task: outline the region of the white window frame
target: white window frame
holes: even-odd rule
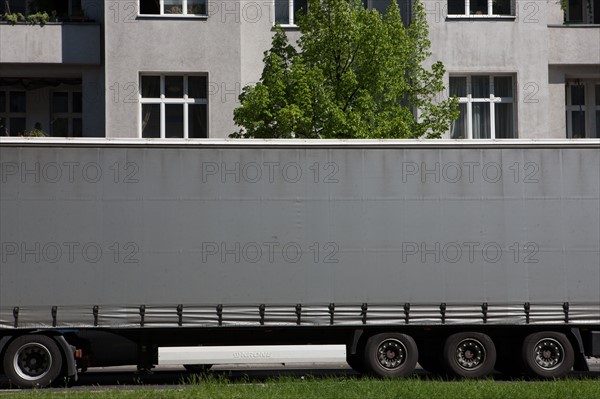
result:
[[[282,27],[297,27],[296,22],[295,24],[294,5],[295,4],[294,0],[287,0],[288,2],[288,23],[280,23],[278,24]],[[276,12],[277,2],[281,1],[279,0],[274,0],[273,3],[273,16],[274,25],[278,23],[276,18],[277,18]]]
[[[567,0],[566,3],[566,8],[565,23],[570,24],[570,23],[577,24],[594,24],[594,17],[596,12],[600,12],[600,10],[595,10],[595,6],[593,1],[589,0],[582,0],[582,5],[583,19],[580,21],[573,20],[572,22],[570,19],[570,2]],[[591,14],[589,11],[591,8]]]
[[[141,14],[141,7],[140,0],[138,0],[138,16],[147,17],[156,17],[179,18],[208,18],[208,10],[209,0],[206,0],[206,14],[188,14],[187,11],[188,8],[187,5],[188,0],[182,0],[182,14],[172,14],[164,12],[165,6],[164,0],[159,0],[159,8],[160,14]]]
[[[596,97],[596,87],[600,85],[600,80],[597,79],[591,80],[567,79],[566,84],[566,103],[565,107],[566,115],[566,137],[570,139],[573,138],[573,112],[583,111],[584,113],[585,138],[595,138],[597,126],[596,125],[596,113],[600,111],[600,101]],[[571,87],[575,85],[581,85],[584,89],[584,105],[573,105]]]
[[[4,119],[6,132],[10,132],[10,118],[16,118],[25,119],[25,131],[27,131],[27,90],[16,90],[9,87],[3,87],[5,88],[0,88],[0,92],[3,92],[5,97],[5,109],[0,111],[0,118]],[[25,112],[10,112],[10,92],[18,92],[25,93],[25,107],[26,105]],[[0,132],[0,136],[4,136],[4,132]]]
[[[456,74],[452,73],[449,78],[466,78],[467,97],[458,97],[459,103],[466,104],[467,111],[466,135],[465,139],[473,139],[473,103],[489,103],[490,109],[490,137],[481,140],[496,139],[495,124],[495,112],[494,105],[500,103],[508,103],[513,104],[513,116],[512,121],[514,138],[518,138],[518,133],[517,129],[515,100],[516,94],[515,75],[513,74],[463,74]],[[493,87],[493,77],[512,77],[513,97],[496,97],[491,89],[489,98],[474,98],[472,95],[472,76],[487,76],[490,87]]]
[[[143,138],[142,125],[142,106],[145,104],[156,104],[160,105],[160,139],[166,138],[166,110],[165,105],[170,104],[183,104],[183,139],[189,139],[188,112],[189,104],[207,105],[206,111],[207,115],[206,127],[207,137],[209,137],[209,120],[208,89],[208,84],[206,98],[188,98],[188,77],[205,76],[208,82],[208,74],[204,73],[164,73],[142,72],[139,77],[139,92],[138,127],[138,138]],[[142,98],[142,86],[141,82],[143,76],[160,76],[160,98]],[[184,94],[182,98],[166,98],[165,93],[165,76],[183,76],[183,90]]]
[[[464,5],[465,5],[463,14],[450,14],[449,12],[448,3],[446,2],[447,17],[451,19],[454,18],[504,18],[514,19],[516,17],[515,12],[516,5],[515,4],[515,0],[510,0],[510,14],[494,14],[493,9],[493,0],[487,0],[487,14],[470,14],[470,4],[471,0],[464,0]]]
[[[83,107],[83,94],[82,89],[70,89],[65,88],[61,89],[56,89],[51,91],[50,96],[50,124],[48,134],[53,137],[74,137],[73,120],[76,119],[81,119],[83,124],[83,108],[81,112],[74,112],[73,107],[73,93],[80,93],[82,96],[82,109]],[[68,108],[67,112],[55,112],[52,108],[52,101],[54,93],[67,93],[67,102]],[[53,130],[53,121],[56,119],[67,119],[67,136],[56,136]]]

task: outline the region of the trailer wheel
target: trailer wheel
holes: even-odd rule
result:
[[[187,364],[182,366],[189,372],[198,374],[202,374],[208,372],[212,366],[211,364]]]
[[[445,367],[452,376],[460,378],[481,378],[486,376],[491,373],[496,362],[496,352],[494,344],[490,337],[486,334],[471,332],[455,333],[446,339],[443,354]]]
[[[406,377],[414,371],[418,358],[418,351],[417,346],[413,338],[407,335],[399,333],[382,333],[372,336],[367,340],[364,351],[364,362],[366,370],[372,375],[380,377]]]
[[[568,374],[574,365],[574,350],[569,340],[564,334],[555,332],[540,332],[531,334],[524,339],[522,351],[522,357],[525,371],[530,377],[539,378],[561,378]]]
[[[5,353],[3,365],[5,373],[10,382],[21,388],[40,388],[48,386],[60,376],[62,368],[62,357],[60,349],[54,340],[48,336],[40,335],[25,335],[17,338],[13,341],[9,345]]]

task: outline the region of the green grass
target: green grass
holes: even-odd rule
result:
[[[74,390],[67,390],[50,392],[42,390],[0,394],[0,398],[85,399],[91,398],[98,399],[110,398],[124,399],[202,398],[219,399],[271,399],[337,398],[344,399],[388,399],[434,399],[438,398],[481,399],[596,399],[600,398],[600,381],[592,379],[571,379],[556,381],[538,381],[534,382],[516,381],[496,381],[488,380],[455,382],[420,379],[398,380],[386,380],[343,378],[309,378],[304,380],[288,378],[276,379],[262,383],[246,382],[234,382],[210,378],[190,382],[164,390],[147,389],[142,386],[134,390],[112,390],[104,391],[94,387],[95,392]]]

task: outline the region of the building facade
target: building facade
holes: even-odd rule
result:
[[[258,80],[262,69],[263,52],[269,48],[274,24],[282,24],[292,42],[300,36],[293,21],[306,5],[306,0],[68,0],[3,0],[0,4],[0,13],[33,15],[34,23],[0,21],[0,134],[17,135],[37,129],[50,136],[67,137],[133,137],[224,138],[238,129],[233,122],[233,111],[239,104],[238,97],[243,87]],[[447,134],[447,138],[567,138],[600,137],[600,0],[568,0],[561,6],[560,0],[424,0],[432,44],[430,62],[442,61],[446,68],[447,91],[439,96],[456,95],[460,100],[461,115]],[[384,11],[389,0],[363,0],[366,6]],[[411,3],[406,0],[399,2],[405,22],[410,21]],[[50,15],[45,24],[34,19],[43,10]]]

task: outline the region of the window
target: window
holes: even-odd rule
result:
[[[207,16],[207,0],[140,0],[139,9],[139,14],[144,15],[184,16],[186,15],[191,16]]]
[[[82,91],[54,91],[51,95],[51,112],[50,135],[56,137],[82,137],[83,133],[82,114]]]
[[[469,75],[467,76],[450,76],[450,95],[458,97],[460,115],[451,128],[451,138],[484,139],[516,138],[513,76],[487,76]]]
[[[566,138],[600,138],[600,81],[595,80],[586,81],[575,80],[571,81],[567,81],[565,97],[566,101]]]
[[[15,136],[22,135],[26,130],[26,91],[0,90],[0,136]]]
[[[294,25],[300,15],[301,15],[307,10],[308,4],[308,0],[275,0],[275,19],[276,23],[283,25]]]
[[[25,15],[32,14],[38,12],[46,12],[50,15],[54,11],[58,17],[65,17],[69,15],[75,15],[83,10],[81,0],[37,0],[33,1],[29,0],[10,0],[8,1],[0,0],[0,14],[11,12],[12,13],[21,13]],[[92,9],[95,5],[91,5]]]
[[[142,75],[140,89],[141,116],[140,135],[144,138],[208,138],[207,94],[208,88],[206,75]]]
[[[509,16],[514,15],[513,4],[513,0],[448,0],[448,15],[473,16]]]
[[[585,24],[600,24],[600,0],[566,0],[565,22],[568,23],[578,24],[576,23]]]

